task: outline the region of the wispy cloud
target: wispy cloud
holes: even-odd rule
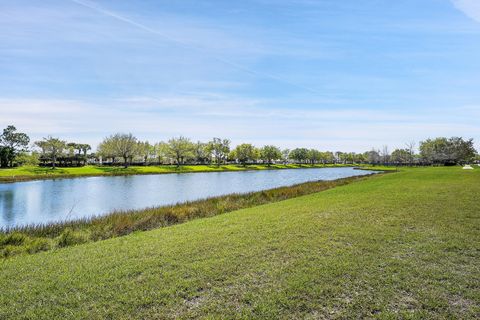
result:
[[[187,50],[192,50],[204,54],[206,53],[202,46],[195,45],[191,42],[183,40],[177,37],[172,37],[165,33],[155,28],[150,27],[142,22],[137,21],[123,15],[97,5],[96,4],[86,0],[70,0],[73,2],[97,12],[108,17],[118,20],[131,26],[151,34],[164,40],[180,46]],[[302,84],[293,81],[278,75],[254,68],[237,62],[225,57],[217,55],[211,52],[209,54],[210,58],[227,65],[235,69],[253,76],[262,78],[266,78],[286,84],[311,93],[321,94],[317,90]]]
[[[431,136],[442,135],[464,135],[468,137],[480,137],[480,130],[472,118],[470,109],[460,108],[448,110],[429,110],[432,112],[419,112],[414,116],[397,112],[368,109],[312,110],[298,108],[291,110],[273,107],[275,101],[226,96],[183,96],[153,97],[130,97],[119,99],[106,99],[93,101],[42,99],[0,99],[0,127],[14,123],[19,130],[27,132],[35,140],[48,135],[54,135],[68,140],[88,142],[95,146],[101,138],[117,131],[132,132],[142,139],[153,141],[165,140],[175,135],[185,135],[195,139],[206,140],[214,136],[229,137],[234,143],[249,142],[259,145],[271,143],[284,147],[295,147],[300,145],[322,149],[362,151],[385,144],[395,147],[402,147],[405,141],[418,140]]]
[[[480,23],[480,1],[476,0],[452,0],[453,3],[455,7],[461,11],[466,15],[472,19]]]

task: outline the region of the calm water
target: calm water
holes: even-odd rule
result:
[[[350,168],[327,168],[323,169],[303,169],[260,171],[204,173],[155,175],[82,178],[23,182],[8,184],[0,184],[0,228],[29,224],[35,224],[74,219],[104,214],[117,210],[137,209],[163,205],[234,193],[241,193],[264,190],[282,186],[286,186],[309,181],[324,180],[332,180],[346,177],[370,174],[372,172],[357,170]]]

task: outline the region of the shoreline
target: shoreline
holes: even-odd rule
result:
[[[340,164],[336,165],[326,164],[328,165],[317,164],[313,165],[305,164],[276,164],[269,166],[261,164],[244,166],[240,165],[225,165],[218,167],[215,165],[187,165],[178,167],[174,166],[133,166],[128,168],[107,166],[106,167],[94,166],[67,168],[59,168],[55,169],[41,168],[46,172],[49,170],[58,170],[59,173],[37,173],[14,175],[2,175],[0,169],[0,184],[47,180],[99,177],[120,176],[147,175],[177,174],[188,173],[230,172],[252,171],[271,170],[306,169],[337,168],[353,168],[357,170],[377,170],[374,168],[367,169],[357,165],[346,165]],[[103,170],[112,170],[111,172],[71,173],[63,173],[59,170],[69,171],[82,170],[82,169]],[[380,169],[377,171],[386,171]]]

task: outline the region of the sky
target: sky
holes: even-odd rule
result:
[[[215,137],[230,138],[233,145],[245,142],[257,145],[274,144],[282,148],[305,147],[323,150],[361,152],[388,145],[391,149],[404,147],[407,142],[439,136],[460,136],[476,139],[476,147],[480,150],[480,0],[343,0],[248,0],[236,1],[214,0],[147,0],[141,1],[107,0],[0,0],[0,128],[12,124],[35,140],[50,135],[70,141],[95,145],[108,135],[118,132],[131,132],[140,139],[157,142],[181,135],[204,141]]]

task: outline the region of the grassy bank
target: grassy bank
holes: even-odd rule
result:
[[[76,319],[80,318],[105,319],[238,318],[288,319],[295,318],[319,319],[332,318],[474,319],[480,317],[480,201],[480,170],[464,171],[458,168],[426,168],[373,177],[326,191],[288,200],[241,210],[205,219],[198,219],[179,225],[33,255],[22,255],[3,260],[0,270],[0,319]]]
[[[17,168],[7,169],[0,169],[0,182],[14,182],[34,180],[62,178],[68,178],[98,176],[138,175],[145,174],[158,174],[181,173],[206,172],[238,171],[253,170],[291,169],[310,168],[337,167],[341,167],[345,165],[322,165],[276,164],[271,166],[263,165],[223,165],[219,166],[213,165],[187,165],[178,167],[174,165],[152,166],[131,166],[127,168],[115,166],[91,166],[67,168],[58,168],[54,169],[50,168],[26,166]]]
[[[34,253],[90,242],[126,235],[135,231],[144,231],[180,223],[197,218],[208,217],[240,209],[288,199],[325,190],[364,179],[366,176],[341,179],[334,181],[326,181],[310,182],[288,187],[284,187],[258,192],[243,194],[236,194],[212,198],[170,206],[120,212],[115,212],[111,214],[94,218],[44,225],[21,227],[0,232],[0,258],[19,254]]]

